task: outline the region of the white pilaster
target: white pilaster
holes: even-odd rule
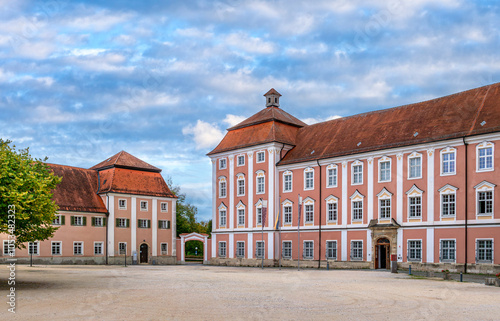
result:
[[[372,254],[372,230],[368,229],[367,232],[366,252],[367,254],[367,261],[370,262],[372,258],[371,256]]]
[[[403,221],[403,168],[403,154],[401,153],[396,154],[397,160],[397,193],[396,197],[397,201],[397,221],[400,225]],[[402,244],[398,244],[398,246],[400,245]]]
[[[428,228],[427,229],[426,248],[426,263],[434,263],[434,228],[432,227]]]
[[[268,253],[268,259],[274,259],[274,232],[269,232],[268,235],[268,243],[267,241],[268,247],[267,245]]]
[[[108,200],[109,206],[108,210],[109,214],[108,219],[107,225],[108,223],[108,242],[107,247],[109,257],[110,256],[114,256],[114,239],[115,223],[114,202],[114,196],[112,195],[108,195]]]
[[[267,224],[268,227],[272,227],[273,222],[274,218],[274,196],[275,190],[274,192],[275,170],[275,148],[269,148],[268,151],[269,156],[268,165],[268,192],[267,190],[268,197],[268,201]]]
[[[211,248],[212,248],[211,252],[211,256],[212,258],[216,258],[217,256],[217,243],[216,236],[217,234],[212,233],[211,236]]]
[[[253,228],[253,213],[254,203],[253,198],[254,194],[253,183],[254,179],[253,164],[254,160],[253,159],[253,152],[249,152],[247,153],[248,159],[248,169],[247,178],[246,180],[248,184],[247,192],[248,198],[248,204],[247,208],[248,216],[248,228],[251,229]],[[212,221],[215,222],[215,220]]]
[[[428,149],[427,152],[427,209],[427,220],[431,225],[434,221],[434,149]]]
[[[229,249],[229,253],[228,257],[230,258],[234,258],[234,233],[230,233],[229,236],[229,246],[228,251]]]
[[[347,261],[347,230],[342,230],[341,233],[341,260],[343,261]]]
[[[208,242],[207,244],[208,237],[205,236],[204,239],[204,265],[208,260],[208,251],[207,246]]]
[[[130,221],[131,243],[131,251],[136,251],[138,254],[137,247],[137,198],[133,196],[132,198],[131,196],[131,217]]]
[[[152,240],[152,255],[153,257],[158,255],[157,246],[158,220],[157,221],[158,207],[158,201],[155,197],[152,200],[152,218],[151,222]]]
[[[368,186],[367,185],[368,190],[367,200],[368,206],[367,205],[368,214],[368,224],[373,218],[373,193],[374,171],[373,166],[374,168],[374,159],[371,157],[367,159],[368,165],[368,182],[367,180]],[[370,252],[366,252],[369,254],[370,256]]]
[[[397,258],[398,262],[403,262],[403,229],[401,228],[400,227],[397,231]]]
[[[185,247],[184,236],[181,236],[181,261],[184,262],[185,260]]]
[[[229,161],[229,230],[233,232],[234,226],[234,212],[235,214],[234,207],[234,156],[232,155],[228,157]]]
[[[347,223],[348,193],[348,186],[347,161],[343,161],[345,162],[342,162],[342,178],[341,176],[342,182],[342,222],[341,226],[346,226],[348,222]],[[347,236],[346,234],[346,238],[347,240]],[[344,244],[344,242],[341,243]],[[343,257],[342,260],[344,260]]]
[[[247,248],[248,246],[248,252],[247,257],[250,259],[254,258],[253,257],[253,233],[249,232],[248,235],[248,243]]]
[[[217,183],[216,170],[216,165],[217,163],[215,159],[212,159],[212,209],[212,218],[213,228],[216,227],[217,218],[216,213],[217,213],[216,196],[216,192],[218,187]]]
[[[176,201],[177,203],[176,199],[173,199],[171,203],[172,203],[172,216],[171,220],[172,222],[171,226],[172,236],[172,256],[176,256]],[[184,253],[184,252],[185,251],[181,252]]]

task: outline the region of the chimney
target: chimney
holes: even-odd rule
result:
[[[264,95],[266,98],[266,107],[279,107],[279,97],[282,95],[273,88],[272,88]]]

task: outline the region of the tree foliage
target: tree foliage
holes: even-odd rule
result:
[[[48,159],[33,159],[29,153],[29,149],[16,150],[14,145],[11,146],[11,142],[0,139],[0,233],[15,234],[17,247],[24,247],[25,242],[41,241],[52,237],[56,229],[51,224],[59,208],[52,199],[52,192],[60,182],[61,178],[54,175],[48,165],[43,162]],[[12,213],[15,209],[15,229],[9,229],[8,213]]]

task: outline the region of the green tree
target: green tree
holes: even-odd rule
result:
[[[52,199],[52,192],[60,182],[61,178],[53,174],[49,166],[44,163],[47,159],[33,159],[29,153],[29,149],[16,150],[14,145],[11,146],[11,142],[0,139],[0,233],[14,234],[16,238],[16,248],[25,247],[24,242],[42,241],[52,237],[56,229],[51,224],[59,208]],[[13,209],[15,213],[15,229],[9,229],[9,220],[8,213],[12,213]]]

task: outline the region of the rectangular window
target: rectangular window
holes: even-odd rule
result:
[[[161,220],[157,221],[159,222],[159,229],[170,229],[170,221],[166,220]]]
[[[292,224],[292,206],[284,206],[284,224],[288,225]]]
[[[443,194],[441,195],[442,201],[442,216],[452,217],[455,216],[455,194]]]
[[[236,182],[238,182],[238,196],[242,196],[245,195],[245,181],[242,179],[240,179]]]
[[[387,219],[391,218],[391,200],[389,199],[381,199],[379,200],[380,208],[379,206],[380,212],[380,218],[383,219]]]
[[[312,241],[304,241],[304,245],[303,256],[304,259],[313,259],[314,257],[314,242]]]
[[[236,248],[237,248],[236,255],[239,258],[244,258],[245,256],[245,243],[240,241],[235,244],[237,245]]]
[[[449,152],[451,153],[443,153],[442,156],[442,173],[445,174],[451,174],[455,173],[455,153],[453,152]]]
[[[226,256],[226,242],[219,242],[219,251],[218,251],[220,259],[221,258],[225,258]]]
[[[284,191],[287,192],[292,191],[292,174],[288,174],[284,175]]]
[[[265,181],[264,177],[257,177],[257,194],[261,194],[265,192]]]
[[[361,184],[363,183],[362,170],[362,165],[354,165],[353,168],[353,184]]]
[[[488,147],[486,148],[481,148],[477,151],[479,151],[479,158],[478,160],[479,170],[484,170],[493,169],[493,149],[492,147]]]
[[[265,161],[265,152],[261,151],[262,152],[257,152],[257,163],[260,163]]]
[[[104,218],[102,217],[93,217],[92,220],[93,226],[99,227],[103,227],[104,225]]]
[[[413,157],[409,159],[410,168],[409,173],[409,178],[420,178],[421,176],[421,157]]]
[[[219,169],[226,169],[227,165],[226,159],[220,159],[219,162]]]
[[[493,192],[491,191],[486,191],[482,192],[478,192],[478,214],[481,215],[492,215],[493,213]]]
[[[160,203],[161,207],[160,205],[161,212],[167,212],[168,210],[168,204],[167,202],[164,202]]]
[[[389,161],[379,162],[380,168],[380,182],[386,182],[391,180],[390,163]]]
[[[54,225],[63,225],[62,222],[62,218],[61,216],[63,215],[56,215],[56,216],[52,223]]]
[[[332,169],[328,169],[327,176],[328,174],[328,187],[333,187],[337,186],[337,169],[335,168],[330,168]]]
[[[125,242],[121,242],[117,245],[119,245],[118,250],[119,248],[119,255],[125,255],[126,253],[126,244]]]
[[[314,206],[312,205],[305,205],[305,223],[313,223],[314,221]]]
[[[9,255],[9,242],[8,240],[4,240],[3,243],[3,255],[5,256]]]
[[[238,225],[240,226],[244,226],[245,224],[245,209],[238,209]]]
[[[328,203],[327,205],[328,221],[331,222],[336,222],[337,220],[337,203]]]
[[[351,241],[351,260],[359,260],[357,261],[363,260],[363,242],[361,241]]]
[[[335,241],[327,241],[326,244],[326,258],[329,259],[336,260],[337,258],[337,242]]]
[[[28,253],[34,255],[39,255],[39,242],[29,242],[28,247]]]
[[[119,202],[119,209],[125,209],[127,208],[126,204],[126,200],[124,199],[119,199],[118,204]]]
[[[51,243],[51,251],[52,255],[61,255],[61,242],[59,241],[54,241],[52,242]]]
[[[150,228],[150,220],[146,219],[138,219],[138,228]]]
[[[421,261],[422,255],[422,253],[421,240],[409,240],[408,243],[408,251],[407,255],[408,261]]]
[[[226,225],[226,210],[224,209],[219,211],[219,217],[220,221],[219,224],[221,227],[225,227]]]
[[[352,216],[353,221],[361,221],[363,218],[363,206],[362,201],[354,201],[353,203],[352,201],[353,211],[353,218]]]
[[[80,216],[72,216],[72,225],[75,226],[84,226],[86,222],[86,217]]]
[[[265,243],[261,241],[257,241],[256,244],[256,258],[262,258],[264,257],[265,249]]]
[[[409,200],[409,217],[412,218],[421,218],[422,211],[421,196],[416,196],[418,197],[410,197]]]
[[[74,255],[83,255],[83,242],[74,242],[73,245],[73,251]]]
[[[148,209],[148,202],[146,201],[140,201],[140,210],[143,211],[147,211]]]
[[[456,245],[456,241],[454,240],[441,240],[441,261],[444,262],[453,262],[455,261],[455,257],[456,251],[455,252]]]
[[[262,208],[260,207],[259,206],[256,210],[256,215],[257,213],[256,219],[257,221],[257,225],[261,225],[262,223]]]
[[[491,240],[477,240],[476,243],[476,261],[480,263],[493,263],[493,241]]]
[[[238,156],[237,159],[237,166],[243,166],[245,163],[245,158],[242,154],[241,156]]]
[[[290,241],[284,241],[282,244],[282,257],[285,259],[291,259],[292,257],[292,242]]]
[[[312,171],[308,171],[310,172],[305,172],[305,189],[313,189],[314,187],[314,172]]]
[[[168,243],[161,243],[160,246],[161,251],[161,255],[168,255]]]
[[[219,197],[222,198],[226,197],[226,182],[224,181],[220,181],[219,184]]]
[[[116,221],[116,226],[118,227],[125,228],[129,226],[128,219],[122,218],[117,218]]]
[[[102,255],[103,253],[103,242],[94,242],[94,255]]]

